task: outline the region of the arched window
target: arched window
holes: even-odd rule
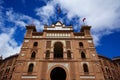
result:
[[[8,74],[10,70],[10,69],[9,67],[8,70]]]
[[[9,73],[10,69],[11,68],[7,68],[5,72],[6,73],[4,74]]]
[[[48,49],[46,52],[46,59],[49,59],[50,57],[50,51]]]
[[[33,47],[37,47],[38,46],[38,42],[34,42]]]
[[[1,79],[3,80],[7,80],[7,76],[5,76]]]
[[[67,58],[70,59],[71,59],[71,51],[69,49],[67,52]]]
[[[85,73],[88,73],[89,72],[88,67],[88,65],[87,64],[83,64],[83,68]]]
[[[4,71],[3,69],[0,73],[0,78],[1,78]]]
[[[36,53],[34,51],[31,55],[31,59],[35,59]]]
[[[109,73],[110,73],[110,72],[109,68],[106,68],[106,72]]]
[[[15,69],[15,66],[12,70],[12,73]]]
[[[33,70],[34,64],[32,62],[30,65],[29,63],[28,72],[33,72]]]
[[[86,58],[86,56],[84,52],[81,53],[81,58],[84,59]]]
[[[83,47],[83,43],[81,42],[79,42],[79,47],[82,48]]]
[[[59,58],[63,58],[63,44],[60,42],[56,42],[54,45],[54,58],[57,58],[55,59]]]
[[[12,79],[12,74],[10,77],[10,80]]]

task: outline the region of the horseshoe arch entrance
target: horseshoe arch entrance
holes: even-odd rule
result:
[[[66,80],[66,72],[63,68],[59,67],[56,67],[51,71],[50,76],[51,80]]]

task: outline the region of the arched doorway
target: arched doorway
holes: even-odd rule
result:
[[[60,42],[56,42],[54,45],[54,58],[63,58],[63,44]]]
[[[50,76],[51,80],[66,80],[66,73],[64,69],[60,67],[57,67],[55,68],[51,71]]]

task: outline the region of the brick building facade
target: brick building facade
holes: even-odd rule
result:
[[[104,56],[99,55],[100,65],[102,69],[102,71],[104,75],[105,80],[119,80],[120,76],[120,65],[118,65],[118,63],[113,60],[110,59]],[[119,58],[119,62],[120,64],[120,60]]]
[[[18,54],[17,54],[10,56],[6,58],[5,58],[3,61],[1,57],[0,68],[0,80],[11,80],[12,78],[13,72],[15,68],[16,64],[16,59],[17,61]]]
[[[26,26],[27,32],[26,30],[26,34],[24,38],[24,41],[19,54],[16,60],[15,69],[12,74],[11,80],[106,80],[108,79],[104,76],[107,75],[107,74],[102,71],[104,71],[103,69],[105,64],[102,63],[102,60],[107,60],[106,58],[99,56],[98,55],[95,48],[93,43],[93,39],[90,33],[90,26],[85,26],[87,25],[82,26],[80,32],[74,32],[72,26],[66,26],[62,23],[58,21],[50,26],[44,26],[44,28],[43,32],[37,32],[35,26],[33,25]],[[119,72],[119,67],[115,66],[114,65],[114,69],[117,68]],[[2,61],[2,62],[0,66],[1,68],[2,64],[6,61]],[[115,65],[117,64],[113,62],[110,64]],[[114,80],[114,76],[109,80]],[[3,72],[1,76],[5,74]],[[117,75],[116,79],[117,80],[117,77],[120,75]],[[1,80],[4,80],[2,77]],[[0,71],[2,71],[2,67],[1,69]]]

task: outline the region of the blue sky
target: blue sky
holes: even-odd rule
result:
[[[120,0],[0,0],[0,55],[4,56],[2,57],[4,58],[14,54],[19,53],[25,33],[25,26],[33,23],[35,24],[38,31],[42,31],[44,26],[44,24],[50,25],[58,20],[59,20],[65,24],[68,25],[72,25],[75,32],[78,32],[81,27],[83,18],[86,18],[86,24],[92,26],[91,32],[93,37],[95,46],[98,53],[107,57],[111,58],[116,56],[120,56],[120,46],[119,48],[120,40]],[[58,12],[57,14],[58,5],[61,9],[61,11],[58,19]]]

